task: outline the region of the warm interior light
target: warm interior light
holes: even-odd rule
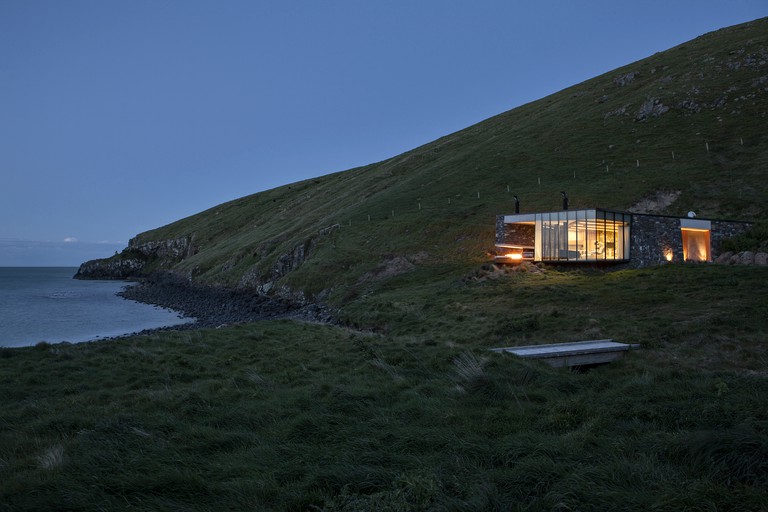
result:
[[[673,252],[669,249],[668,249],[664,251],[664,256],[667,261],[671,262],[673,258]]]
[[[711,261],[710,244],[710,230],[706,229],[696,229],[682,228],[683,258],[686,261]]]
[[[507,257],[513,260],[522,260],[523,256],[522,253],[509,253],[511,254],[507,254]]]

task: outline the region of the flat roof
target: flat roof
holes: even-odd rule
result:
[[[508,218],[515,218],[515,222],[530,222],[535,221],[535,215],[540,214],[546,214],[579,211],[597,211],[615,213],[634,216],[655,217],[663,218],[686,219],[717,222],[726,222],[746,224],[754,224],[756,221],[726,219],[717,219],[698,217],[689,217],[686,215],[675,215],[661,214],[641,213],[596,207],[592,208],[583,208],[563,210],[552,210],[526,213],[516,214],[502,214],[506,223]]]

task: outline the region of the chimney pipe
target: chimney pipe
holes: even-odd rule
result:
[[[515,200],[515,214],[519,214],[520,212],[520,203],[517,195],[513,196]]]
[[[561,192],[561,193],[563,197],[563,210],[568,210],[569,202],[566,192],[562,191]]]

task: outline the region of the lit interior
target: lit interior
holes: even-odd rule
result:
[[[548,260],[585,262],[592,261],[613,261],[629,259],[629,218],[625,214],[595,210],[581,210],[541,214],[541,220],[537,224],[536,251],[537,259]]]
[[[539,261],[594,262],[625,261],[629,259],[630,227],[630,215],[621,213],[595,209],[593,210],[573,210],[543,213],[510,215],[505,217],[504,244],[497,244],[497,248],[516,248],[520,250],[503,252],[523,253],[522,259]]]
[[[704,229],[681,228],[684,260],[689,261],[707,262],[711,261],[710,244],[710,230]]]

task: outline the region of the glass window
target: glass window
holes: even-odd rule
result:
[[[629,256],[629,215],[601,210],[572,210],[566,211],[535,214],[534,259],[538,261],[551,261],[588,262],[626,260]]]

